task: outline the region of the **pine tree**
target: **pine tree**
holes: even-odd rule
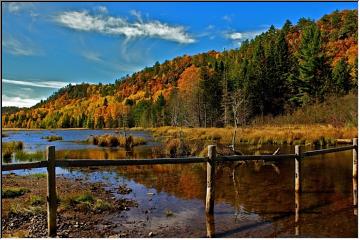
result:
[[[244,89],[250,104],[251,108],[251,113],[253,116],[258,114],[262,116],[264,115],[265,111],[266,96],[265,95],[267,90],[265,62],[265,55],[264,48],[261,42],[257,41],[255,44],[254,49],[251,60],[248,66],[248,72],[246,80],[244,85]]]
[[[313,21],[312,23],[305,27],[303,31],[299,48],[297,56],[299,63],[299,80],[298,84],[300,96],[300,100],[302,105],[313,101],[322,101],[323,99],[325,90],[328,88],[328,82],[330,78],[329,73],[329,66],[326,61],[325,55],[321,48],[321,34],[319,29]]]
[[[351,90],[352,84],[350,68],[345,60],[346,59],[341,58],[337,63],[334,68],[332,72],[332,77],[334,86],[333,89],[334,93],[338,95],[344,95],[348,93]]]
[[[289,32],[291,30],[292,24],[290,20],[286,20],[285,24],[283,25],[282,30],[285,34]]]

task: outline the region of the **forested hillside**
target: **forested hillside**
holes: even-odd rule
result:
[[[268,31],[249,41],[243,42],[240,48],[221,52],[212,51],[192,56],[184,56],[160,63],[156,62],[153,66],[118,80],[113,84],[102,85],[82,84],[74,86],[69,85],[55,93],[46,100],[29,109],[21,109],[15,113],[11,111],[2,112],[2,127],[45,128],[66,128],[70,127],[95,128],[129,126],[156,127],[165,125],[203,127],[220,127],[234,124],[245,125],[264,116],[273,116],[291,113],[302,107],[322,102],[331,96],[343,96],[357,91],[357,34],[357,10],[344,10],[326,15],[316,22],[302,17],[296,24],[286,21],[280,30],[271,25]]]

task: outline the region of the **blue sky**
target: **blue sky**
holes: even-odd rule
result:
[[[239,47],[242,41],[267,30],[272,24],[279,29],[288,18],[294,24],[302,17],[317,19],[335,10],[356,9],[357,3],[336,2],[330,3],[297,2],[283,3],[246,2],[224,3],[215,2],[211,3],[159,3],[100,2],[58,3],[45,2],[41,3],[6,3],[2,2],[2,28],[3,32],[2,47],[2,106],[31,106],[50,95],[59,88],[70,83],[113,83],[115,79],[153,65],[157,61],[161,62],[186,54],[191,55],[212,50],[221,50]]]

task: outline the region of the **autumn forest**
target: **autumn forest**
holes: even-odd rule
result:
[[[195,127],[218,127],[238,125],[245,126],[261,119],[290,115],[299,110],[324,103],[330,99],[350,98],[356,105],[358,52],[357,10],[344,10],[331,13],[316,21],[304,18],[299,19],[297,23],[286,21],[280,30],[272,26],[265,32],[251,40],[244,41],[239,48],[220,52],[212,51],[192,56],[180,56],[162,63],[156,62],[153,66],[117,80],[112,84],[89,84],[69,85],[61,89],[43,101],[30,108],[2,107],[2,126],[12,128],[97,128],[180,126]]]

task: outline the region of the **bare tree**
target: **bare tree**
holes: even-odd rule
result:
[[[180,98],[177,89],[174,89],[170,97],[169,108],[171,123],[172,126],[178,126],[180,123],[180,112],[181,114]]]
[[[237,89],[232,96],[231,101],[233,116],[234,124],[234,128],[231,147],[233,151],[235,151],[235,147],[236,133],[238,126],[240,123],[243,127],[245,125],[250,112],[249,102],[242,89]]]

